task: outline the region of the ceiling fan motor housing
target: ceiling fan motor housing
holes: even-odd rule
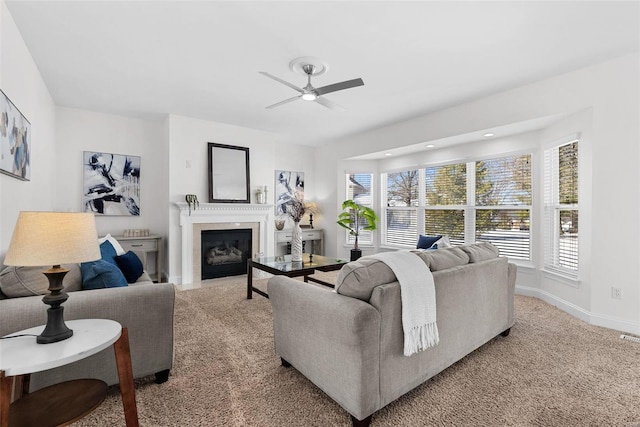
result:
[[[328,85],[316,89],[311,83],[311,77],[325,73],[328,69],[328,65],[317,58],[309,57],[303,57],[292,60],[289,65],[292,71],[302,74],[307,75],[307,84],[303,89],[287,81],[281,79],[266,72],[261,71],[260,73],[289,87],[301,93],[297,96],[266,107],[268,109],[274,108],[287,103],[300,99],[308,101],[314,101],[330,109],[344,112],[344,108],[321,96],[329,93],[364,85],[363,80],[359,78]]]

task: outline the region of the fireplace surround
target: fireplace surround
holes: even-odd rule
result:
[[[180,211],[182,272],[181,285],[187,285],[201,281],[201,231],[206,230],[221,230],[244,229],[250,228],[252,232],[252,256],[261,253],[267,256],[272,256],[274,248],[274,205],[260,204],[237,204],[201,203],[198,208],[189,210],[188,204],[184,202],[177,202],[176,204]]]

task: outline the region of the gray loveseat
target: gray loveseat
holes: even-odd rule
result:
[[[167,381],[173,362],[174,343],[173,330],[175,291],[173,284],[163,283],[153,283],[145,271],[136,283],[123,287],[89,290],[82,290],[79,265],[64,265],[70,269],[63,282],[70,298],[63,304],[65,320],[89,318],[101,318],[115,320],[128,329],[132,365],[134,378],[155,374],[156,382]],[[0,336],[46,323],[46,306],[42,301],[42,294],[47,293],[48,281],[41,271],[47,268],[31,267],[7,267],[0,275],[0,284],[10,297],[0,292]],[[98,354],[66,366],[32,374],[29,389],[33,391],[49,385],[77,378],[98,378],[110,385],[119,383],[113,348],[107,348]],[[35,296],[21,296],[29,293]]]
[[[514,321],[514,294],[516,266],[498,255],[498,248],[488,243],[433,250],[407,252],[406,256],[420,256],[433,272],[436,294],[437,323],[440,339],[438,345],[408,357],[403,355],[403,334],[401,316],[400,286],[390,268],[380,261],[366,257],[345,265],[339,274],[335,292],[281,276],[272,277],[268,283],[268,291],[273,308],[275,349],[284,366],[293,366],[352,415],[353,425],[369,425],[372,414],[427,380],[500,334],[507,336]]]

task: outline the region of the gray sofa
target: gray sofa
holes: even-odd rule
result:
[[[101,318],[115,320],[128,329],[134,379],[154,374],[157,383],[166,381],[173,363],[174,347],[173,329],[175,290],[173,285],[166,283],[153,283],[145,271],[136,283],[123,287],[89,290],[81,290],[80,270],[78,265],[64,265],[70,269],[63,282],[70,298],[63,304],[65,320],[89,318]],[[0,336],[46,323],[46,306],[42,301],[42,294],[47,293],[48,281],[41,271],[47,268],[31,267],[6,267],[0,275],[0,289],[4,289],[5,293],[0,293]],[[98,378],[110,385],[119,383],[113,348],[107,348],[98,354],[66,366],[32,374],[29,389],[33,391],[49,385],[77,378]]]
[[[281,276],[272,277],[268,283],[268,291],[273,309],[275,349],[284,366],[293,366],[352,415],[353,425],[369,425],[372,414],[416,387],[500,334],[507,336],[514,321],[514,294],[516,266],[498,255],[498,249],[488,243],[433,250],[407,252],[407,256],[420,256],[433,272],[436,294],[437,323],[440,339],[440,344],[408,357],[403,355],[403,335],[401,313],[400,286],[390,268],[380,261],[366,257],[345,265],[339,274],[335,291],[307,284]]]

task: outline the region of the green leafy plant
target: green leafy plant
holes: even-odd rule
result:
[[[350,235],[355,236],[354,249],[358,251],[358,237],[361,231],[372,231],[377,228],[376,223],[378,217],[373,209],[356,203],[352,200],[347,200],[342,203],[343,212],[339,213],[337,224],[348,230]]]

